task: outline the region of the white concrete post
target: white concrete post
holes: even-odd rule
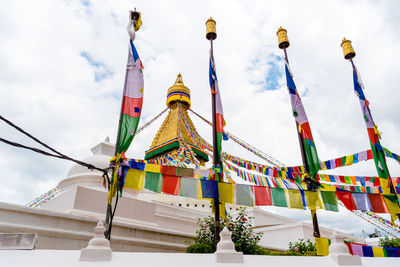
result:
[[[335,230],[331,238],[331,244],[329,248],[329,255],[335,260],[338,265],[360,265],[362,264],[360,256],[356,255],[355,256],[351,255],[347,246],[344,242],[344,235],[339,233]]]
[[[87,248],[82,248],[79,260],[82,261],[110,261],[112,256],[112,251],[110,247],[110,244],[109,240],[105,239],[104,234],[105,228],[102,221],[100,219],[98,223],[94,230],[95,233],[93,238],[90,240]]]
[[[231,238],[231,234],[228,230],[226,226],[220,233],[220,241],[218,242],[216,252],[214,253],[217,263],[243,263],[243,254],[242,252],[238,252],[235,250],[235,246]]]

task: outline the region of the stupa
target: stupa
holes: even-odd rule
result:
[[[186,162],[200,166],[204,166],[209,159],[207,154],[193,138],[193,135],[198,135],[197,131],[190,118],[187,113],[187,110],[191,107],[190,94],[190,89],[184,85],[181,73],[179,73],[174,84],[168,89],[166,105],[170,108],[169,112],[153,140],[150,149],[145,152],[145,160],[159,158],[168,155]]]

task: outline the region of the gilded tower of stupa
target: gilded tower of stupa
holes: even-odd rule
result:
[[[182,162],[191,163],[202,166],[209,160],[208,156],[202,148],[199,141],[200,137],[189,116],[187,110],[191,107],[190,92],[189,88],[184,85],[182,75],[178,74],[176,81],[168,90],[166,104],[170,109],[168,114],[154,138],[152,143],[150,149],[146,151],[145,159],[172,158]]]

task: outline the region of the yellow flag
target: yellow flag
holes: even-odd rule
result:
[[[219,196],[219,200],[220,202],[229,203],[234,203],[234,184],[230,183],[218,183]]]
[[[110,186],[110,188],[108,194],[108,204],[111,204],[112,198],[115,197],[117,190],[118,185],[118,181],[117,174],[118,167],[117,165],[113,174],[112,182]]]
[[[323,209],[323,207],[321,199],[318,192],[309,191],[305,191],[305,194],[307,202],[309,208],[313,210],[318,209]]]
[[[322,163],[321,166],[321,170],[327,170],[327,168],[325,162],[320,162]]]
[[[147,172],[160,173],[161,167],[161,165],[151,164],[146,164],[145,167],[145,171]]]
[[[394,222],[397,218],[397,214],[399,214],[400,212],[400,208],[397,203],[385,197],[384,198],[384,199],[386,203],[391,216],[391,220],[394,225],[396,224]]]
[[[201,182],[200,179],[197,180],[198,184],[197,189],[198,187],[197,195],[199,196],[196,198],[200,199],[204,199],[202,195],[202,193]]]
[[[141,12],[137,12],[139,13],[139,17],[137,21],[136,22],[135,27],[135,31],[138,31],[140,28],[142,24],[142,16]]]
[[[303,206],[301,194],[299,190],[293,189],[288,189],[288,190],[289,208],[296,209],[301,209],[305,208]]]
[[[385,255],[382,247],[372,247],[374,257],[385,257]]]
[[[379,178],[380,180],[381,187],[382,189],[382,193],[385,194],[390,194],[390,190],[389,183],[388,179],[383,178]]]
[[[145,175],[145,171],[134,169],[129,169],[127,172],[126,178],[125,181],[124,188],[127,188],[135,190],[142,190],[144,182]]]
[[[346,156],[346,160],[345,165],[352,165],[353,161],[353,155],[348,155],[350,156]]]
[[[317,250],[317,255],[322,256],[328,256],[329,254],[329,240],[328,238],[320,237],[315,237],[316,248]]]
[[[323,187],[319,189],[321,190],[319,191],[336,191],[336,187],[331,185],[323,184]]]

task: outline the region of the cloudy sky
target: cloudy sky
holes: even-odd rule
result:
[[[210,119],[210,95],[208,81],[208,58],[209,44],[205,37],[205,22],[211,15],[217,22],[218,37],[215,43],[215,58],[228,132],[232,133],[289,166],[302,164],[283,71],[282,51],[277,46],[276,30],[280,26],[286,27],[291,44],[288,50],[292,70],[310,122],[320,159],[325,160],[369,149],[368,138],[357,98],[353,92],[351,63],[344,60],[340,44],[343,37],[350,39],[357,54],[355,61],[362,76],[373,116],[383,135],[382,144],[395,153],[400,153],[399,83],[400,20],[398,16],[399,8],[397,1],[134,1],[81,1],[53,0],[25,1],[1,0],[0,17],[0,98],[1,114],[51,146],[74,158],[84,158],[90,154],[89,149],[108,136],[115,142],[128,46],[127,23],[129,10],[136,6],[143,14],[143,23],[135,42],[145,68],[145,92],[142,117],[143,124],[165,108],[166,92],[181,71],[185,85],[191,89],[192,109]],[[0,145],[0,201],[23,204],[52,188],[64,177],[73,164],[1,144]],[[159,121],[138,135],[128,153],[128,157],[143,158],[161,122]],[[353,175],[377,175],[373,162],[369,161],[353,167],[340,168],[331,173]],[[0,137],[32,146],[32,141],[0,122]],[[223,147],[229,153],[253,160],[259,160],[229,140]],[[200,134],[211,142],[211,130],[206,124],[192,117]],[[400,165],[388,158],[391,176],[400,176]]]

